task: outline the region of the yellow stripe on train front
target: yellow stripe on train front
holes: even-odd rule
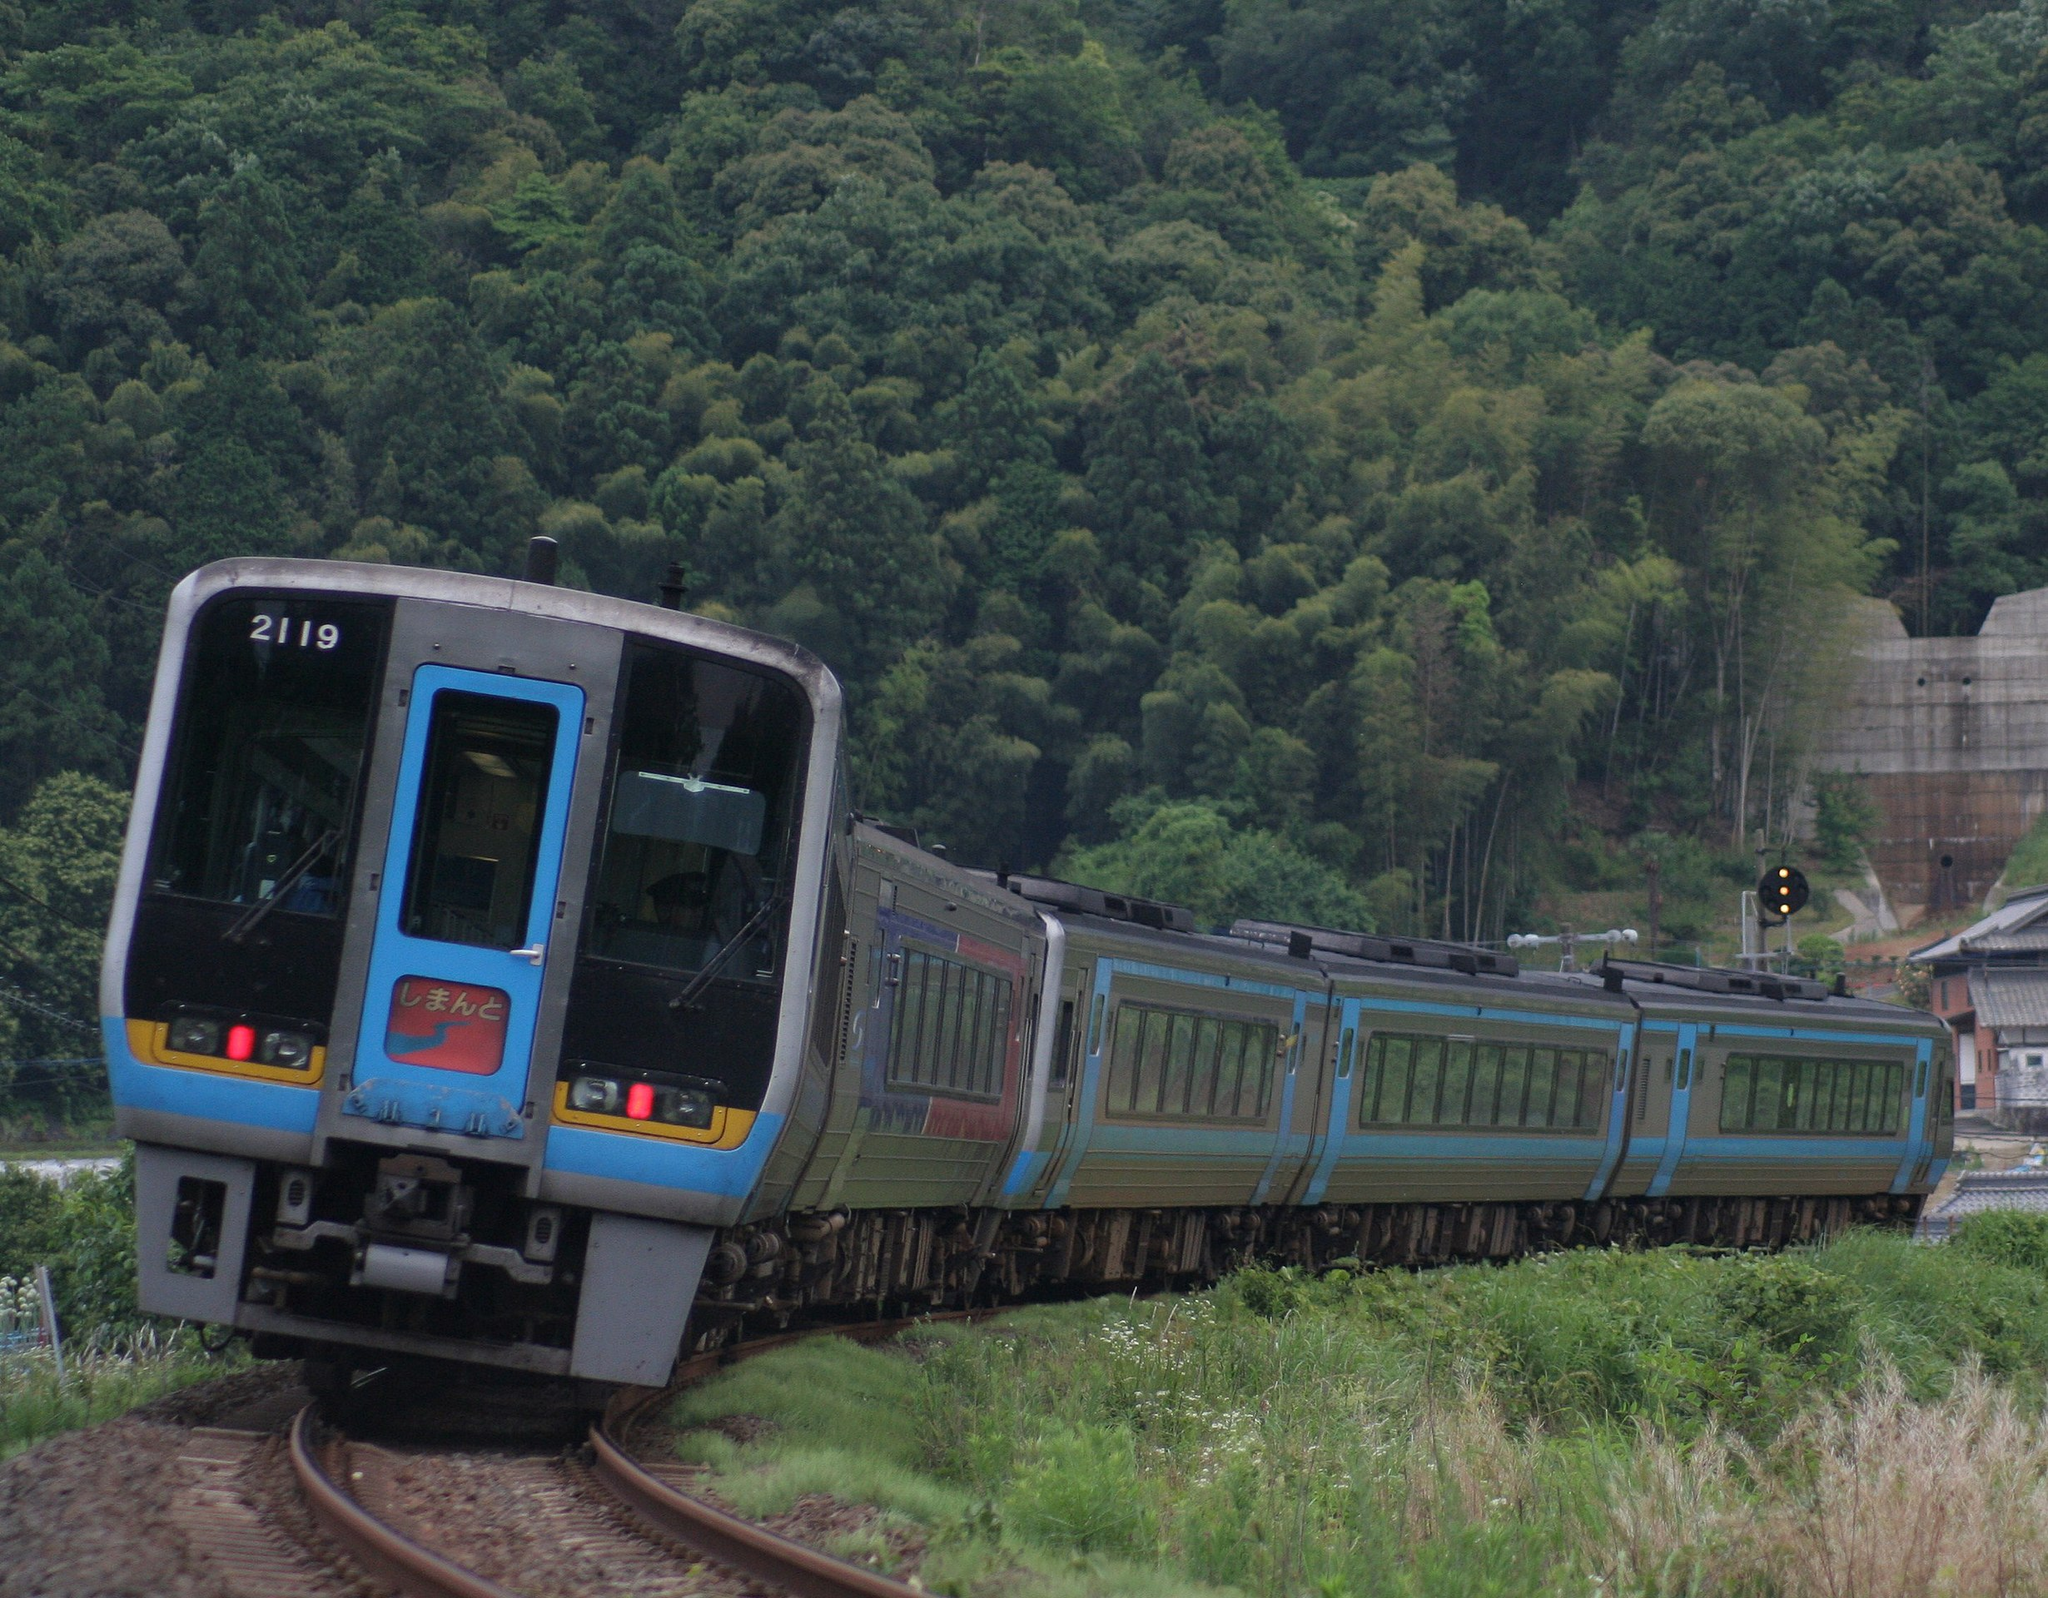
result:
[[[554,1119],[560,1124],[669,1139],[720,1149],[736,1148],[744,1141],[753,1126],[757,1112],[722,1105],[715,1108],[710,1127],[694,1128],[622,1116],[573,1110],[568,1105],[568,1082],[556,1083],[553,1110]]]
[[[244,1062],[171,1050],[168,1046],[169,1023],[130,1019],[124,1021],[129,1049],[143,1063],[192,1069],[303,1086],[318,1086],[322,1078],[326,1057],[325,1045],[313,1045],[306,1068],[290,1069],[250,1061]]]

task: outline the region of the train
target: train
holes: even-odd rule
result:
[[[846,706],[832,670],[803,647],[683,610],[674,584],[646,604],[527,579],[329,561],[228,559],[186,576],[171,596],[106,949],[100,1005],[118,1132],[134,1142],[142,1307],[243,1334],[260,1357],[304,1357],[329,1370],[436,1361],[605,1385],[662,1383],[676,1358],[770,1325],[1096,1291],[1189,1287],[1256,1259],[1320,1267],[1500,1259],[1571,1244],[1777,1246],[1863,1223],[1908,1223],[1949,1160],[1953,1137],[1947,1032],[1934,1017],[1785,976],[1611,959],[1585,972],[1537,972],[1481,947],[1268,921],[1205,931],[1185,908],[1017,872],[968,868],[856,809],[845,766]]]

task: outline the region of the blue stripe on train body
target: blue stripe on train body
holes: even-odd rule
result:
[[[141,1062],[129,1047],[124,1017],[103,1017],[101,1027],[114,1102],[127,1108],[175,1114],[196,1119],[312,1135],[320,1094],[310,1086]]]

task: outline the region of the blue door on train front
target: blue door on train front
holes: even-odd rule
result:
[[[524,1138],[528,1072],[557,896],[584,694],[573,686],[426,664],[414,674],[351,1087],[341,1102],[344,1115],[483,1138]]]

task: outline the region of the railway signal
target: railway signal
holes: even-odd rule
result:
[[[1759,919],[1766,924],[1777,925],[1787,921],[1808,903],[1810,895],[1808,881],[1798,869],[1782,864],[1766,871],[1759,882],[1757,893]]]

